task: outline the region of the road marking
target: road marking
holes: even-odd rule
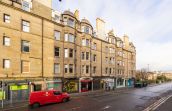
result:
[[[104,107],[103,110],[107,109],[111,107],[112,106],[108,105]]]
[[[159,106],[165,102],[170,98],[172,97],[172,95],[168,95],[170,96],[164,97],[162,98],[157,101],[142,111],[151,111],[149,110],[153,111],[156,110]]]

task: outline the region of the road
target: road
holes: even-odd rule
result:
[[[141,88],[135,89],[130,90],[119,93],[111,91],[111,92],[98,93],[88,94],[89,95],[76,96],[71,99],[71,101],[64,103],[53,104],[44,106],[42,106],[39,108],[34,109],[30,109],[26,106],[21,107],[21,108],[5,110],[6,111],[141,111],[147,107],[151,104],[158,100],[164,93],[172,89],[172,83],[167,83],[158,85],[154,86],[150,86],[145,88]],[[162,110],[162,111],[168,111],[172,111],[172,110]],[[160,109],[156,111],[161,111]],[[169,107],[170,109],[170,104]]]

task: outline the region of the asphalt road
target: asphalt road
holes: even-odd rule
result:
[[[64,103],[52,104],[44,106],[42,106],[39,108],[34,109],[30,109],[26,106],[21,107],[21,108],[6,110],[4,111],[141,111],[160,98],[163,94],[164,93],[170,90],[172,90],[172,83],[164,83],[166,84],[155,85],[157,86],[152,86],[144,88],[140,88],[126,91],[118,93],[113,91],[109,92],[88,94],[88,95],[77,96],[72,98],[71,101]],[[156,111],[172,111],[172,110],[162,110],[160,109]],[[170,104],[172,105],[172,103],[171,102],[168,107],[170,108]],[[172,99],[170,99],[171,100],[172,102]]]

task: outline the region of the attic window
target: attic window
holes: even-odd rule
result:
[[[30,12],[31,6],[32,5],[31,2],[25,1],[23,1],[22,4],[22,9],[26,11]]]

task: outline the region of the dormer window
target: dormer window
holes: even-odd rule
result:
[[[88,26],[82,26],[81,28],[82,32],[89,34],[91,34],[91,28]]]
[[[70,18],[69,18],[67,23],[68,25],[69,26],[74,28],[74,20]]]
[[[61,12],[60,14],[58,11],[52,10],[52,20],[58,23],[60,23]]]
[[[24,0],[22,3],[22,9],[26,11],[30,12],[31,6],[32,5],[31,2],[26,1]]]

